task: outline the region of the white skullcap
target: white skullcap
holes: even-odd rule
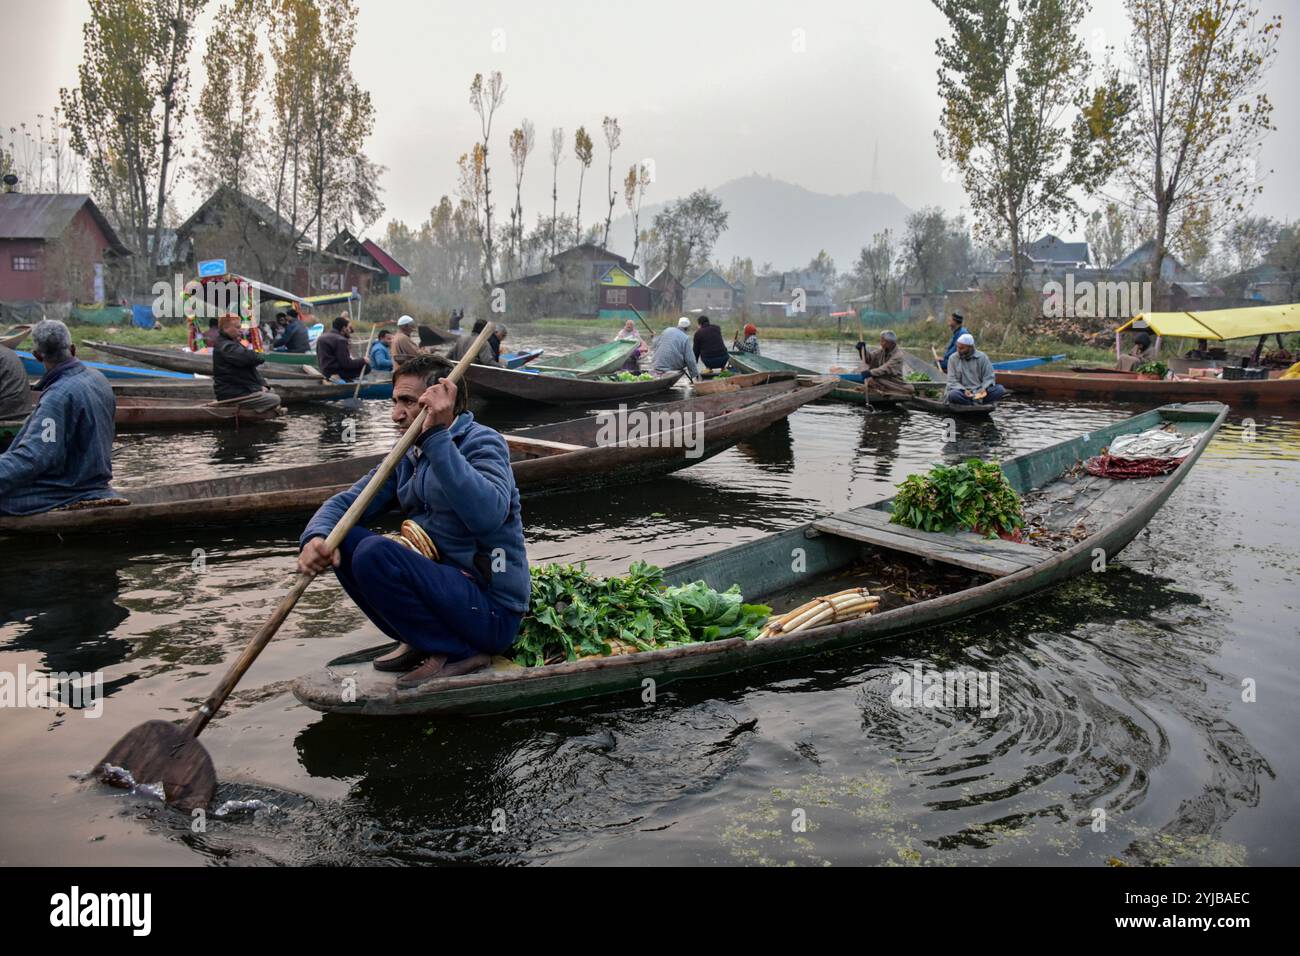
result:
[[[415,320],[409,315],[404,314],[398,319],[397,325],[400,326],[414,324]]]
[[[679,328],[686,329],[690,327],[690,319],[682,315],[679,319],[677,324]]]
[[[964,345],[975,346],[975,339],[970,333],[960,335],[956,343],[959,345]]]

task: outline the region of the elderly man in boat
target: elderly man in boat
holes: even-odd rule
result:
[[[901,353],[898,347],[896,334],[890,330],[885,330],[880,333],[879,348],[867,349],[864,344],[860,351],[861,358],[857,372],[848,372],[838,369],[831,369],[844,379],[867,384],[867,397],[909,397],[915,394],[915,388],[905,380],[905,367]]]
[[[7,451],[0,455],[0,515],[29,515],[84,501],[113,498],[111,456],[114,433],[115,398],[109,384],[102,374],[77,361],[68,328],[58,320],[43,320],[32,331],[34,356],[44,365],[45,373],[37,385],[40,395],[37,404]]]
[[[280,407],[280,400],[257,370],[266,360],[264,356],[244,346],[241,341],[242,333],[239,315],[227,314],[219,320],[219,339],[213,351],[213,386],[216,399],[222,402],[236,403],[252,412],[274,412]]]
[[[974,336],[966,332],[957,339],[957,350],[948,362],[947,403],[955,405],[993,404],[1006,395],[1004,386],[995,383],[995,373],[990,360],[986,354],[976,349]]]
[[[397,330],[392,339],[391,348],[392,361],[396,365],[400,365],[420,355],[422,350],[411,337],[416,332],[416,323],[412,316],[403,314],[399,319],[397,325]]]
[[[700,377],[691,340],[686,333],[690,326],[690,321],[687,317],[681,316],[676,327],[667,328],[660,333],[655,344],[652,362],[652,369],[655,375],[672,374],[683,371],[692,382]]]
[[[460,675],[483,667],[513,644],[531,596],[531,580],[521,521],[520,497],[513,476],[507,443],[498,432],[477,422],[467,408],[467,391],[444,379],[449,370],[440,358],[427,354],[404,363],[394,372],[392,421],[403,432],[424,408],[428,410],[423,432],[335,553],[325,551],[325,539],[367,483],[370,474],[320,507],[300,537],[299,570],[320,573],[332,566],[345,591],[379,629],[400,644],[396,651],[375,661],[377,669],[403,673],[397,680],[398,687],[414,687],[430,679]],[[406,515],[401,541],[363,528],[394,507]]]
[[[486,326],[486,320],[478,319],[473,323],[472,334],[460,336],[450,352],[449,358],[455,363],[466,355],[478,335]],[[502,365],[495,356],[492,348],[491,339],[480,348],[473,364],[492,366],[498,366]]]

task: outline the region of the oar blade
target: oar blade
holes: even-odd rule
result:
[[[216,776],[211,758],[197,739],[175,725],[163,720],[151,720],[134,728],[118,741],[93,771],[101,781],[115,786],[148,785],[162,784],[165,802],[186,811],[208,806],[215,792]]]

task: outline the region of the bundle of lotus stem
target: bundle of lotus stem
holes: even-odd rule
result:
[[[760,637],[770,637],[794,632],[831,623],[836,623],[872,613],[879,606],[880,598],[869,593],[866,588],[854,588],[814,599],[780,617],[771,619],[765,627]]]

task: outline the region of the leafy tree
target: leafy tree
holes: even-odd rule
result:
[[[650,243],[655,252],[653,264],[648,251],[648,269],[667,266],[674,275],[685,278],[689,270],[707,267],[717,240],[727,226],[728,214],[722,207],[721,201],[701,188],[684,198],[671,202],[654,217],[650,234]]]
[[[1276,268],[1287,287],[1285,302],[1295,302],[1300,294],[1300,221],[1294,221],[1280,227],[1277,241],[1267,255],[1265,261]]]
[[[641,163],[630,166],[623,184],[625,201],[633,220],[634,245],[629,262],[635,264],[641,241],[639,218],[644,196],[650,181],[649,169]]]
[[[1156,247],[1151,275],[1158,282],[1171,236],[1189,227],[1180,220],[1229,219],[1244,212],[1247,202],[1262,189],[1255,161],[1262,138],[1272,127],[1272,104],[1260,88],[1275,56],[1281,25],[1281,15],[1261,19],[1257,7],[1248,0],[1126,0],[1133,31],[1129,48],[1138,79],[1137,140],[1126,171],[1136,193],[1154,221]]]
[[[523,218],[521,201],[522,181],[526,162],[535,145],[535,129],[531,121],[524,119],[519,127],[512,131],[509,142],[512,164],[515,176],[516,198],[511,217],[511,238],[517,267],[521,269],[523,237]]]
[[[603,130],[608,150],[607,183],[608,205],[603,238],[601,244],[602,248],[608,248],[609,234],[613,211],[617,200],[617,194],[613,186],[612,176],[613,158],[614,154],[621,142],[621,131],[617,118],[606,116],[603,121]]]
[[[1109,268],[1124,257],[1129,250],[1131,218],[1119,203],[1111,201],[1106,203],[1103,209],[1094,210],[1088,219],[1085,229],[1085,236],[1095,263],[1102,268]]]
[[[562,157],[564,142],[564,132],[562,127],[556,127],[551,130],[551,160],[553,168],[553,187],[552,191],[553,205],[551,217],[549,221],[552,231],[550,238],[550,253],[552,257],[556,254],[556,235],[554,229],[557,222],[558,196],[558,166]]]
[[[484,260],[487,271],[487,280],[490,285],[496,285],[493,245],[492,205],[489,161],[489,145],[492,123],[495,113],[502,103],[506,89],[500,71],[493,71],[485,81],[482,74],[476,74],[470,86],[470,104],[480,120],[481,137],[475,159],[481,165],[482,193],[485,251]]]
[[[1226,231],[1222,241],[1227,258],[1227,266],[1236,272],[1248,270],[1264,261],[1279,239],[1283,225],[1267,216],[1245,216],[1233,223]]]
[[[580,165],[580,173],[575,221],[575,243],[582,243],[581,226],[581,208],[583,185],[586,169],[590,167],[593,156],[593,143],[584,127],[580,126],[575,134],[575,153]]]
[[[204,5],[204,0],[89,0],[90,18],[83,28],[83,58],[79,67],[77,85],[59,92],[73,151],[87,163],[91,186],[130,246],[156,268],[160,249],[159,242],[167,200],[175,184],[178,149],[188,105],[189,53],[192,41],[191,24]],[[141,277],[132,276],[132,285],[139,286]]]
[[[998,236],[1010,243],[1013,297],[1018,302],[1024,280],[1020,252],[1028,236],[1060,218],[1073,219],[1079,210],[1074,192],[1092,193],[1106,181],[1121,162],[1132,90],[1109,71],[1099,87],[1090,89],[1091,57],[1075,30],[1089,9],[1087,0],[1021,0],[1014,15],[1009,0],[933,0],[948,22],[952,34],[937,41],[940,95],[944,103],[937,138],[940,157],[960,171],[966,193],[977,215],[976,226],[987,236]]]
[[[894,299],[890,294],[890,284],[897,254],[891,230],[885,229],[874,234],[870,245],[862,248],[852,274],[859,289],[871,293],[873,309],[890,312]]]
[[[906,228],[902,242],[902,261],[908,275],[917,282],[920,291],[927,293],[938,291],[944,272],[944,266],[948,253],[948,224],[944,211],[937,207],[929,207],[910,214],[906,219]]]

